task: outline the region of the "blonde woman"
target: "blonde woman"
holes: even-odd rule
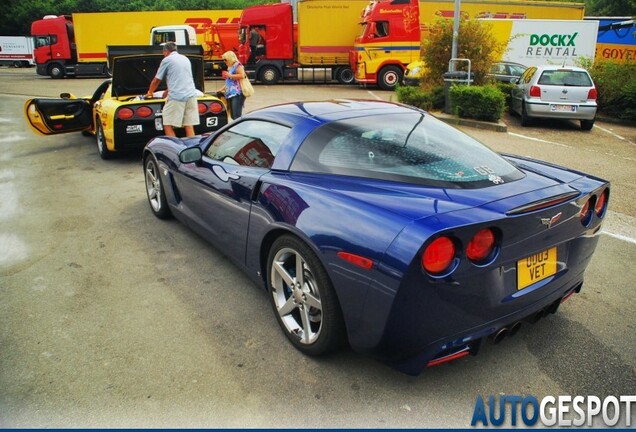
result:
[[[230,109],[230,113],[233,120],[241,117],[244,104],[245,98],[241,91],[240,80],[246,77],[244,68],[233,51],[228,51],[221,55],[226,64],[228,69],[222,72],[222,76],[225,80],[225,85],[221,90],[224,94]]]

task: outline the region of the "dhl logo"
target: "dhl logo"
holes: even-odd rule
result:
[[[474,18],[479,19],[488,18],[493,19],[526,19],[527,17],[526,13],[518,12],[496,12],[484,11],[476,14]],[[444,18],[454,18],[454,10],[437,10],[434,15]],[[469,13],[465,11],[460,11],[462,18],[469,19]]]
[[[204,34],[214,23],[213,19],[207,18],[187,18],[184,22],[184,24],[192,26],[197,34]],[[221,18],[217,19],[216,24],[239,23],[239,17],[231,19],[227,18]]]
[[[437,10],[434,14],[442,18],[450,18],[450,19],[454,18],[454,10]],[[469,16],[468,12],[464,11],[460,11],[461,18],[467,19],[470,17]]]
[[[475,18],[480,19],[480,18],[501,19],[527,19],[527,14],[519,12],[517,13],[503,12],[481,12],[476,14]]]

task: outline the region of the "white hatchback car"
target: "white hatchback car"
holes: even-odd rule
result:
[[[562,67],[554,65],[530,66],[518,80],[512,80],[515,85],[511,92],[511,100],[510,111],[521,115],[521,125],[526,126],[530,124],[533,118],[550,118],[580,120],[581,130],[591,130],[594,124],[597,108],[597,91],[592,79],[587,70],[579,67]]]

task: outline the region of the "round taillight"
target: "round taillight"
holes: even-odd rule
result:
[[[121,120],[127,120],[131,119],[134,115],[134,111],[130,108],[121,108],[117,113],[117,118]]]
[[[137,116],[144,118],[150,117],[153,113],[153,111],[150,107],[146,106],[142,106],[138,108],[137,108],[136,112]]]
[[[212,103],[211,103],[209,108],[212,113],[216,114],[221,113],[224,109],[223,105],[220,103],[214,102]]]
[[[439,237],[429,244],[424,251],[422,255],[422,265],[427,272],[434,275],[446,272],[453,262],[456,252],[454,243],[449,237]]]
[[[198,106],[198,111],[201,115],[206,113],[208,109],[208,107],[203,103],[199,103]]]
[[[598,217],[603,217],[605,213],[605,211],[607,207],[608,197],[609,192],[606,188],[600,196],[599,196],[595,205],[595,212]]]
[[[586,201],[582,207],[579,215],[581,221],[584,226],[586,226],[590,223],[592,216],[592,209],[591,202],[592,198],[591,198]]]
[[[467,256],[471,261],[479,263],[488,258],[492,253],[495,246],[496,239],[492,230],[488,228],[484,228],[475,234],[475,235],[470,241],[466,249]]]

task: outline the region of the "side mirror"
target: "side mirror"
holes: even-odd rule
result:
[[[179,158],[180,162],[185,164],[192,163],[199,163],[202,159],[202,152],[201,148],[197,147],[191,147],[183,150],[179,153]]]

